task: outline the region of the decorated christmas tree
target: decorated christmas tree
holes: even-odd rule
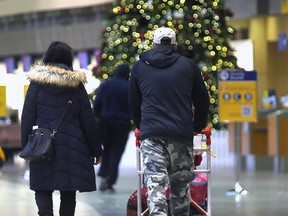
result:
[[[227,24],[233,13],[227,8],[225,8],[224,0],[124,0],[117,0],[114,4],[111,13],[106,20],[105,27],[102,37],[102,45],[97,59],[99,65],[94,69],[94,74],[97,78],[106,79],[113,75],[114,69],[118,64],[127,63],[132,67],[134,63],[138,58],[139,54],[151,48],[152,46],[153,33],[156,28],[163,26],[172,28],[176,32],[177,36],[178,52],[194,60],[198,65],[203,74],[203,76],[210,94],[210,104],[209,125],[217,130],[223,126],[218,120],[218,104],[217,75],[217,71],[224,69],[232,69],[237,68],[237,62],[229,43],[235,34],[234,29]]]

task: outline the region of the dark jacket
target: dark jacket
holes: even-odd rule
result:
[[[193,139],[193,132],[201,131],[206,125],[207,121],[209,106],[209,99],[208,92],[206,88],[199,69],[193,61],[175,52],[173,48],[160,46],[145,52],[140,55],[140,60],[135,63],[131,74],[129,96],[129,104],[133,120],[137,128],[140,128],[140,140],[154,136],[160,136],[191,140]],[[192,105],[196,108],[193,114]]]
[[[97,117],[102,119],[111,120],[131,121],[129,110],[128,103],[128,95],[129,83],[128,79],[129,75],[129,71],[115,70],[115,76],[107,80],[103,81],[98,90],[97,93],[96,99],[93,105],[94,112]]]
[[[64,111],[67,106],[68,100],[72,100],[72,104],[69,109],[59,127],[54,140],[54,148],[55,158],[48,162],[30,162],[30,188],[33,190],[68,190],[91,191],[96,190],[95,175],[92,157],[96,157],[102,155],[102,150],[98,140],[95,120],[88,96],[83,84],[87,81],[84,73],[79,71],[72,71],[63,65],[45,66],[40,64],[35,66],[27,74],[28,79],[31,81],[29,86],[24,104],[21,122],[21,136],[23,148],[27,141],[28,135],[34,125],[52,130],[54,129]]]

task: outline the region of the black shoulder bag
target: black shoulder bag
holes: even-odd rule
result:
[[[69,99],[67,107],[65,111],[62,115],[58,122],[58,123],[55,128],[52,132],[48,129],[44,128],[38,128],[31,131],[28,137],[28,139],[27,143],[20,154],[20,157],[26,160],[33,161],[40,161],[51,160],[53,157],[53,140],[56,133],[60,124],[72,103]]]

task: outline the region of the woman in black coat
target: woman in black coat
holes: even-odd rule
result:
[[[74,58],[72,48],[62,42],[57,41],[52,42],[45,54],[42,63],[33,65],[31,71],[26,74],[30,82],[24,104],[21,121],[21,135],[22,147],[24,147],[27,141],[30,132],[34,126],[50,129],[52,131],[56,126],[61,116],[64,112],[67,106],[68,100],[72,101],[72,104],[61,122],[53,141],[55,157],[50,161],[32,161],[29,163],[30,167],[30,189],[35,191],[35,198],[38,209],[38,214],[47,216],[53,215],[53,203],[52,194],[54,190],[59,190],[61,198],[60,209],[60,216],[71,216],[75,214],[76,200],[76,191],[85,192],[96,190],[95,173],[93,164],[97,164],[101,161],[102,153],[102,149],[98,137],[94,116],[88,96],[84,86],[86,82],[86,77],[84,73],[79,71],[73,71],[72,63]]]

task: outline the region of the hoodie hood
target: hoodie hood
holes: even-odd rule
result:
[[[160,68],[164,68],[168,67],[178,60],[177,59],[180,57],[180,54],[176,53],[174,49],[175,48],[173,48],[169,46],[160,46],[155,48],[154,48],[141,54],[139,58],[140,58],[140,60],[146,64],[150,65],[154,67]]]
[[[73,71],[67,67],[60,65],[54,64],[56,65],[45,65],[41,63],[37,63],[39,64],[32,65],[31,69],[27,74],[27,80],[42,84],[46,84],[55,85],[59,87],[75,87],[80,86],[78,85],[82,83],[84,84],[87,82],[85,73],[80,71]]]
[[[130,70],[129,65],[127,64],[122,64],[118,66],[115,70],[115,77],[123,79],[127,79],[129,78]]]

